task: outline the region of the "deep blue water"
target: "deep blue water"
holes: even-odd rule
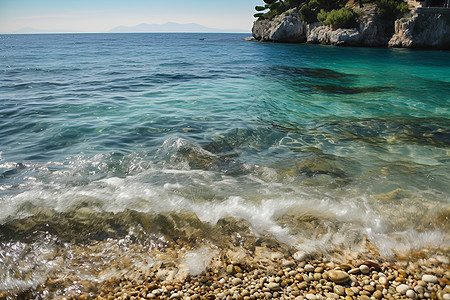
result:
[[[218,220],[229,217],[247,221],[255,235],[265,233],[301,252],[333,253],[336,248],[356,249],[365,236],[387,257],[398,252],[430,247],[445,248],[449,246],[450,138],[450,52],[389,49],[353,48],[248,42],[245,34],[50,34],[46,35],[0,35],[0,272],[0,289],[25,288],[39,284],[44,278],[34,267],[47,265],[53,258],[44,255],[53,250],[134,236],[133,244],[163,239],[179,238],[163,231],[149,232],[142,221],[121,219],[124,212],[139,212],[151,219],[166,213],[186,214],[214,227]],[[95,215],[96,223],[82,222],[83,228],[73,225],[86,214]],[[29,265],[18,269],[14,267],[25,255]],[[61,267],[55,263],[51,267],[56,273]],[[316,226],[304,226],[308,219]],[[131,233],[141,227],[141,234]]]

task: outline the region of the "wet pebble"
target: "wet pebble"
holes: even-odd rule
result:
[[[267,285],[267,286],[270,290],[275,291],[277,291],[281,289],[280,285],[279,284],[275,282],[272,282]]]
[[[314,272],[314,268],[315,270],[314,266],[310,265],[312,264],[307,264],[307,266],[306,264],[304,268],[305,272],[311,273],[309,272]]]
[[[433,275],[428,274],[424,274],[422,277],[422,281],[426,282],[427,283],[439,283],[439,281],[437,277]]]
[[[410,289],[406,291],[406,296],[411,299],[416,299],[416,293],[412,290]]]
[[[345,283],[350,279],[349,274],[343,271],[339,270],[332,270],[328,272],[329,279],[336,283]]]
[[[360,266],[359,269],[361,272],[361,273],[365,274],[369,274],[370,272],[370,268],[368,266],[363,264],[363,265]]]
[[[387,278],[383,276],[380,276],[378,280],[380,284],[385,286],[388,285],[389,282]]]
[[[408,285],[404,284],[400,284],[400,285],[396,287],[396,291],[401,294],[406,294],[407,291],[411,289],[410,288]]]

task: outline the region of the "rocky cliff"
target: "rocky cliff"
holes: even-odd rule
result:
[[[417,9],[411,17],[395,21],[395,33],[390,40],[388,44],[391,47],[404,47],[427,48],[450,49],[450,9],[427,8]]]
[[[398,20],[393,24],[388,24],[379,17],[377,6],[369,6],[359,10],[359,27],[347,29],[340,28],[335,30],[319,23],[308,24],[302,20],[298,10],[291,10],[270,20],[255,20],[252,31],[255,40],[264,41],[324,44],[350,46],[389,47],[417,47],[450,49],[450,9],[415,9],[409,17]]]

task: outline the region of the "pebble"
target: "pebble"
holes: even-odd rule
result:
[[[406,291],[406,296],[411,299],[416,299],[416,293],[412,290],[410,289]]]
[[[329,298],[334,299],[338,299],[340,298],[338,294],[334,293],[325,293],[326,297]]]
[[[307,295],[306,293],[306,299],[311,300],[316,300],[317,299],[316,295],[308,293]]]
[[[233,275],[235,272],[234,265],[231,264],[227,266],[226,271],[228,275]]]
[[[364,264],[359,267],[359,268],[361,272],[361,273],[365,274],[369,274],[370,273],[370,269],[366,264],[365,266]]]
[[[322,273],[324,271],[323,267],[318,267],[314,269],[314,272],[317,273]]]
[[[226,259],[216,266],[216,270],[212,267],[199,275],[188,277],[179,281],[171,266],[152,271],[142,276],[142,282],[139,276],[104,281],[106,285],[89,285],[88,281],[81,283],[86,288],[73,297],[79,299],[121,299],[125,297],[129,299],[184,299],[188,300],[211,299],[240,299],[244,300],[263,299],[332,300],[337,299],[350,300],[407,299],[412,300],[428,298],[440,300],[450,300],[450,288],[448,284],[450,276],[447,266],[429,264],[425,261],[398,263],[395,267],[385,262],[378,265],[373,265],[367,261],[355,268],[352,263],[339,265],[323,260],[312,260],[310,263],[277,259],[265,262],[263,268],[256,267],[242,260],[230,260]],[[46,284],[60,285],[52,277]],[[169,272],[174,272],[171,276],[161,276]]]
[[[422,281],[426,282],[427,283],[439,283],[439,281],[437,277],[433,275],[428,274],[424,274],[422,277]]]
[[[279,284],[275,282],[272,282],[267,285],[267,286],[270,290],[275,291],[277,291],[281,289],[280,285]]]
[[[351,288],[345,288],[345,294],[348,296],[354,296],[355,294]]]
[[[404,284],[400,284],[400,285],[396,287],[396,291],[401,294],[406,294],[407,291],[411,289],[410,288],[408,285]]]
[[[344,296],[346,293],[346,291],[344,287],[340,285],[335,285],[333,291],[334,289],[334,293],[338,294],[340,296]]]
[[[329,279],[336,283],[345,283],[350,279],[349,274],[343,271],[339,270],[332,270],[328,272]]]
[[[376,290],[372,295],[373,297],[377,299],[381,299],[383,295],[382,291],[378,290]]]
[[[362,288],[365,290],[372,293],[373,292],[375,291],[375,287],[371,285],[366,285]]]
[[[388,285],[389,282],[387,278],[383,276],[378,279],[378,280],[380,284],[385,286]]]
[[[311,273],[309,272],[314,272],[314,268],[315,270],[314,266],[310,265],[312,264],[307,264],[307,266],[306,264],[304,268],[305,272]]]
[[[303,283],[299,283],[297,287],[301,290],[303,290],[307,289],[308,285],[306,282],[301,282]]]
[[[354,268],[350,270],[349,269],[348,274],[352,275],[353,274],[358,274],[360,272],[360,268]]]

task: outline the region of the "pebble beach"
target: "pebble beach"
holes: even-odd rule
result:
[[[403,257],[397,257],[395,261],[383,261],[379,258],[372,260],[366,260],[361,256],[350,260],[346,263],[339,263],[329,258],[297,260],[280,252],[257,246],[253,255],[246,255],[242,248],[218,252],[206,265],[201,265],[201,261],[191,262],[206,268],[195,276],[190,274],[176,261],[183,249],[169,250],[155,255],[160,255],[160,260],[157,266],[144,271],[133,265],[131,259],[123,258],[118,264],[129,270],[119,276],[112,276],[106,280],[97,282],[79,279],[82,276],[49,277],[46,283],[34,289],[19,293],[3,293],[1,299],[121,299],[125,300],[150,299],[290,299],[302,300],[331,299],[359,299],[363,300],[376,299],[429,299],[450,300],[450,271],[448,261],[448,252],[434,249],[415,252]]]

